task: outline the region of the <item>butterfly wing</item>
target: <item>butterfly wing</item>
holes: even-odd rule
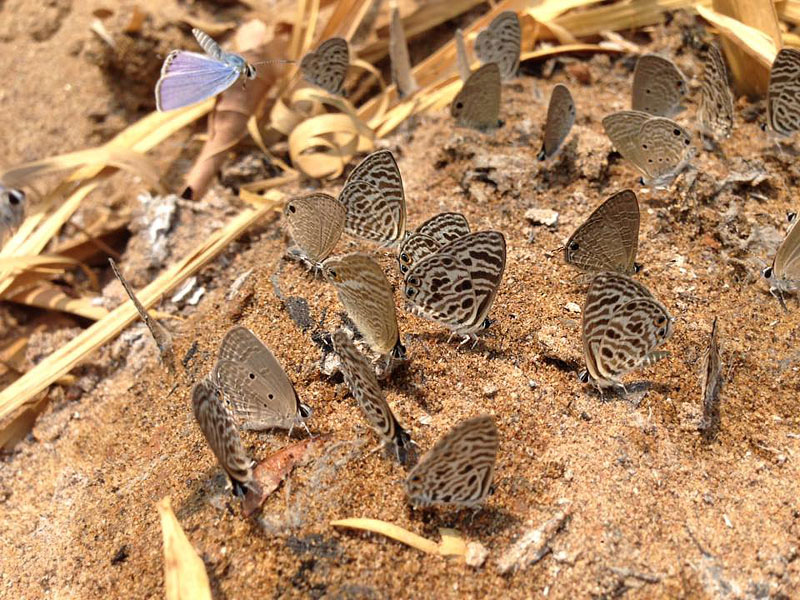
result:
[[[405,486],[410,502],[415,505],[446,504],[474,507],[482,503],[490,492],[499,444],[498,432],[493,418],[486,414],[460,423],[438,441],[422,458],[409,474]]]
[[[604,201],[571,236],[565,246],[565,262],[585,271],[593,272],[614,271],[626,274],[633,274],[638,245],[640,218],[639,206],[635,193],[630,190],[622,190]]]
[[[773,267],[774,275],[778,281],[785,280],[796,282],[800,285],[800,227],[798,227],[799,218],[795,217],[789,231],[777,251],[773,263]]]
[[[464,236],[444,246],[440,252],[445,255],[454,256],[470,275],[477,306],[473,319],[461,328],[464,333],[473,332],[481,328],[490,310],[500,285],[504,271],[506,258],[506,243],[503,234],[497,231],[481,231]]]
[[[439,251],[441,247],[440,243],[430,236],[422,233],[415,232],[406,237],[399,248],[398,255],[398,262],[400,270],[404,277],[408,274],[411,267],[424,258]]]
[[[252,461],[247,455],[242,444],[240,436],[233,417],[223,402],[220,392],[209,380],[204,379],[194,385],[192,392],[192,406],[194,415],[208,443],[220,464],[229,476],[236,491],[252,481]]]
[[[436,253],[423,259],[412,267],[404,281],[404,295],[412,304],[416,313],[456,331],[468,326],[476,321],[478,301],[470,272],[458,259],[451,255],[442,253]]]
[[[349,183],[342,190],[339,197],[340,202],[346,207],[345,231],[351,235],[390,246],[394,244],[405,235],[405,209],[404,202],[395,202],[396,198],[385,196],[379,188],[366,180],[357,180]]]
[[[701,89],[701,98],[698,115],[702,128],[717,138],[722,139],[729,137],[733,124],[733,98],[728,83],[726,67],[721,52],[715,45],[710,45],[706,58]]]
[[[552,91],[545,124],[542,150],[539,154],[540,161],[552,157],[560,148],[570,131],[574,123],[576,113],[574,101],[568,88],[562,84],[557,84]]]
[[[239,73],[231,67],[208,56],[191,52],[177,50],[170,53],[163,64],[161,76],[156,85],[155,92],[157,110],[162,111],[169,111],[196,103],[216,95],[229,88],[239,77]]]
[[[289,428],[295,423],[299,410],[299,404],[294,387],[280,364],[271,352],[253,332],[243,326],[235,326],[224,336],[220,349],[219,360],[214,370],[215,376],[226,397],[230,400],[236,415],[243,419],[244,427],[256,429],[264,429],[272,427]]]
[[[516,13],[512,11],[504,11],[497,16],[486,29],[479,34],[475,43],[475,52],[481,63],[497,63],[503,80],[509,80],[516,76],[519,66],[521,46],[521,29],[519,19]]]
[[[501,92],[501,81],[499,68],[496,63],[487,63],[470,75],[453,101],[450,108],[451,115],[459,126],[468,127],[483,131],[499,127],[499,115]]]
[[[681,126],[668,118],[656,117],[648,120],[643,124],[639,134],[639,145],[635,159],[640,169],[653,181],[659,182],[670,178],[679,172],[686,162],[691,159],[693,152],[691,141],[691,134]]]
[[[684,76],[674,63],[670,60],[654,54],[645,54],[639,58],[634,71],[632,101],[632,110],[641,111],[657,116],[671,117],[681,111],[680,102],[687,92],[687,84]]]
[[[323,263],[323,272],[327,280],[333,284],[348,315],[372,348],[380,354],[386,354],[398,347],[400,343],[393,289],[379,265],[367,255],[356,253],[330,258]]]
[[[672,335],[671,317],[664,306],[653,298],[640,297],[629,301],[621,306],[614,312],[605,329],[598,351],[595,356],[599,372],[606,379],[615,380],[635,369],[648,363],[651,359],[651,353]]]
[[[800,129],[800,50],[792,48],[783,48],[777,54],[772,65],[767,97],[767,108],[768,122],[773,131],[780,135],[787,136]]]
[[[602,123],[605,131],[613,145],[625,159],[631,161],[638,169],[638,142],[641,128],[645,122],[651,118],[649,114],[639,111],[618,111],[603,118]]]
[[[385,443],[394,445],[401,463],[405,462],[407,447],[410,442],[407,432],[401,427],[388,404],[378,382],[375,372],[369,362],[357,349],[348,335],[343,330],[339,330],[332,335],[333,346],[340,359],[344,380],[360,407],[369,425]]]
[[[424,234],[431,237],[440,244],[446,244],[466,235],[470,234],[470,227],[468,221],[461,213],[448,212],[446,213],[440,213],[427,220],[416,229],[416,233]]]
[[[291,236],[302,252],[312,263],[317,264],[329,256],[338,242],[344,229],[346,220],[347,210],[341,202],[329,195],[321,193],[316,193],[296,198],[287,202],[284,213]]]
[[[322,43],[316,51],[306,54],[301,61],[300,69],[303,76],[307,81],[335,95],[341,95],[343,86],[349,63],[349,48],[345,39],[336,37],[329,39]]]

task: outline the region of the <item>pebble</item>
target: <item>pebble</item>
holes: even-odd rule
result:
[[[532,208],[527,210],[524,216],[530,222],[537,225],[544,225],[549,227],[553,227],[558,224],[559,213],[551,209],[546,209]]]

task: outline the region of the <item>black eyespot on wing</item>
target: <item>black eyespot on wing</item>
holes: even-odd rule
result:
[[[296,213],[297,209],[295,205],[291,204],[289,204],[288,207],[289,212],[294,213],[292,214]]]

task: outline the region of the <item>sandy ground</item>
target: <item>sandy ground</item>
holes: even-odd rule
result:
[[[180,523],[204,560],[217,598],[278,597],[382,598],[387,597],[629,597],[788,598],[800,596],[800,456],[798,304],[785,314],[758,278],[759,259],[769,259],[783,234],[799,176],[793,146],[780,153],[759,129],[764,106],[738,102],[734,134],[716,154],[700,150],[693,170],[667,192],[641,192],[634,171],[612,152],[599,124],[603,115],[626,107],[632,62],[599,57],[557,68],[549,80],[525,76],[504,87],[502,116],[508,124],[492,136],[454,128],[445,111],[416,119],[384,143],[396,156],[404,178],[411,226],[442,210],[462,211],[475,229],[500,229],[509,241],[506,274],[491,315],[496,321],[474,350],[449,343],[444,329],[399,311],[400,328],[411,360],[386,385],[388,400],[423,451],[462,418],[487,412],[495,416],[501,437],[493,494],[482,511],[409,510],[402,490],[403,468],[382,456],[339,378],[321,375],[319,335],[342,324],[341,309],[332,288],[282,258],[287,242],[279,218],[260,224],[198,276],[207,293],[197,307],[161,306],[185,318],[167,320],[180,358],[196,343],[197,351],[177,380],[167,376],[140,324],[79,373],[94,372],[96,384],[86,395],[51,392],[54,401],[26,440],[3,459],[1,484],[0,589],[6,598],[154,597],[163,595],[163,559],[156,501],[170,495]],[[322,456],[300,468],[267,500],[260,518],[245,520],[190,413],[188,382],[209,372],[223,332],[235,323],[245,324],[267,341],[314,412],[309,428],[333,436]],[[626,398],[603,399],[580,382],[579,317],[566,304],[583,302],[584,289],[575,271],[563,266],[558,248],[598,203],[623,186],[637,189],[642,210],[638,276],[677,318],[675,334],[666,345],[671,357],[628,378],[634,391]],[[114,101],[100,71],[69,49],[88,42],[89,3],[51,2],[43,12],[62,10],[63,26],[42,41],[15,24],[36,22],[37,12],[17,0],[2,4],[3,37],[0,64],[17,79],[0,98],[0,121],[7,133],[2,144],[8,164],[96,143],[90,102],[109,103],[122,123],[135,118]],[[381,518],[436,540],[439,527],[455,527],[490,550],[485,566],[475,569],[374,536],[333,530],[330,520],[355,516]],[[725,376],[721,434],[709,444],[696,432],[700,414],[699,366],[714,315],[719,318]],[[567,147],[555,164],[542,166],[536,159],[549,89],[557,82],[568,83],[577,99],[578,117]],[[561,509],[571,515],[543,560],[515,575],[498,575],[497,562],[522,533],[545,522]],[[236,203],[229,190],[216,186],[201,211],[183,210],[174,231],[176,253],[204,228],[218,227]],[[687,76],[700,76],[700,62],[675,25],[657,35],[659,50],[671,46]],[[245,435],[250,455],[260,459],[290,443],[284,432]],[[372,251],[397,286],[399,280],[391,254],[345,239],[336,251]],[[556,227],[533,226],[522,216],[533,206],[559,212]],[[288,314],[303,298],[310,307],[304,330]],[[134,270],[142,263],[141,245],[130,248],[122,267]],[[251,269],[243,286],[229,299],[232,282]],[[45,98],[59,96],[58,119]],[[678,120],[692,127],[693,105]],[[41,102],[29,102],[29,90],[36,89]]]

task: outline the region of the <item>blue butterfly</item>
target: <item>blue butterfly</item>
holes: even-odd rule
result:
[[[171,51],[164,62],[160,78],[155,87],[156,104],[158,111],[169,111],[196,103],[222,92],[230,87],[242,76],[253,80],[256,76],[256,69],[240,55],[223,51],[213,39],[203,32],[196,28],[191,31],[206,54],[177,50]]]

